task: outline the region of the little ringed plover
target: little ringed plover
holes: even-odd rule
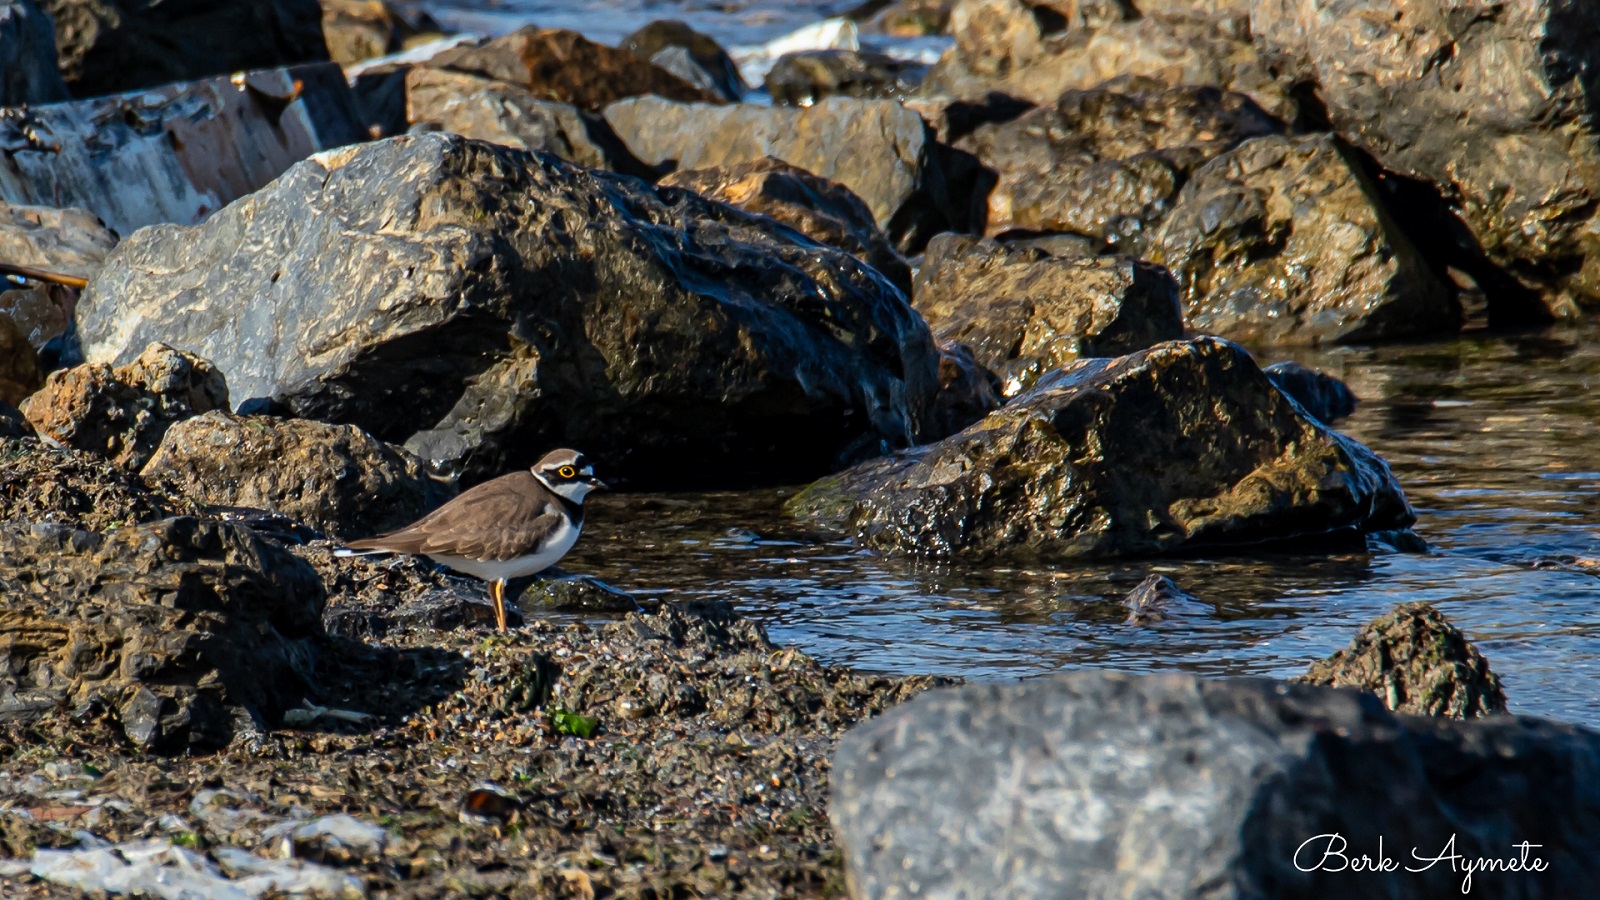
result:
[[[575,545],[583,527],[585,497],[593,490],[607,487],[595,477],[592,465],[577,451],[563,449],[550,452],[529,470],[514,472],[479,484],[410,525],[391,533],[349,543],[348,549],[425,555],[437,563],[489,582],[499,631],[507,631],[504,591],[507,580],[538,573],[556,563]]]

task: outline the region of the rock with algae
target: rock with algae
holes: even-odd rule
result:
[[[1377,695],[1388,708],[1397,712],[1458,718],[1471,718],[1509,711],[1500,679],[1490,669],[1487,659],[1436,607],[1424,602],[1405,603],[1366,625],[1348,648],[1312,664],[1307,674],[1296,680],[1307,683],[1360,689]]]

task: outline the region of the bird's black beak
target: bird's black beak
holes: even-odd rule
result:
[[[593,490],[610,490],[611,486],[605,482],[595,477],[591,477],[586,480]]]

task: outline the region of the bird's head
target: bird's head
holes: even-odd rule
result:
[[[549,488],[572,502],[581,504],[590,492],[597,489],[607,489],[607,485],[595,477],[593,466],[582,453],[567,448],[550,452],[531,468],[532,473]]]

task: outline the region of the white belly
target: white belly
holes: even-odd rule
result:
[[[507,580],[535,574],[553,565],[570,551],[575,544],[581,532],[581,525],[575,527],[565,520],[540,552],[501,561],[484,561],[440,554],[428,554],[429,558],[442,565],[487,581]]]

